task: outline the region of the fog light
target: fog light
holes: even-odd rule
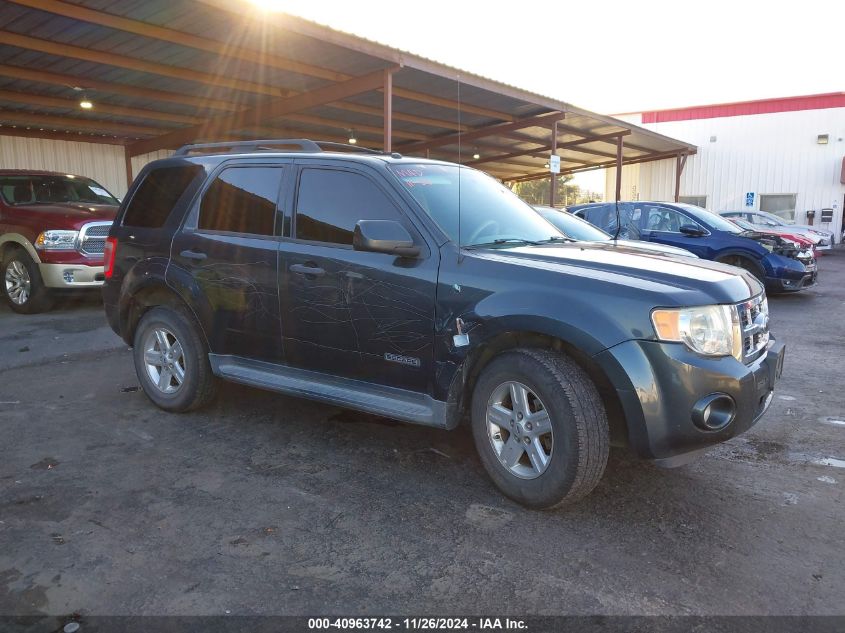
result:
[[[703,397],[692,407],[691,418],[695,425],[703,430],[710,431],[718,431],[729,425],[735,417],[736,407],[734,400],[729,395],[722,393],[716,393]]]
[[[70,269],[65,269],[63,272],[63,278],[65,282],[66,283],[70,284],[74,282],[74,270]]]

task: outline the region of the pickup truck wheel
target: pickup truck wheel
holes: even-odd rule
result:
[[[3,293],[11,309],[15,312],[23,314],[32,314],[49,310],[53,304],[53,299],[43,282],[38,266],[22,248],[16,248],[4,259],[2,266]]]
[[[152,309],[144,314],[135,332],[133,351],[136,372],[146,394],[158,407],[171,412],[183,412],[199,408],[208,403],[213,398],[215,381],[208,359],[208,351],[205,343],[191,317],[180,309],[160,306]]]
[[[474,440],[482,463],[495,484],[508,497],[530,508],[549,508],[573,502],[587,495],[600,481],[607,463],[609,444],[608,424],[604,407],[595,386],[587,374],[567,356],[545,350],[519,349],[501,354],[484,369],[474,389],[471,414]]]

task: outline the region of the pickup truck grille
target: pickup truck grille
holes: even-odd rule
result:
[[[764,353],[769,341],[769,316],[768,303],[764,293],[737,305],[743,346],[743,359],[745,363],[753,362]]]
[[[84,225],[80,231],[78,242],[78,250],[85,255],[94,256],[98,256],[104,254],[105,241],[113,222],[93,222]]]

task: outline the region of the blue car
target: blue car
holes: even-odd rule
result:
[[[620,202],[618,215],[621,221],[621,228],[618,232],[619,239],[653,242],[686,249],[701,258],[745,268],[763,282],[769,292],[794,292],[813,285],[817,282],[817,267],[811,253],[803,250],[790,240],[773,235],[744,230],[726,219],[703,208],[688,204],[638,201],[634,202]],[[615,203],[592,203],[568,207],[570,212],[613,235],[617,233],[617,212]]]

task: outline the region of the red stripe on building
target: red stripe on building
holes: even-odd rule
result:
[[[830,93],[824,94],[732,103],[708,105],[658,111],[642,112],[642,124],[676,121],[751,115],[795,111],[823,109],[845,107],[845,93]]]

